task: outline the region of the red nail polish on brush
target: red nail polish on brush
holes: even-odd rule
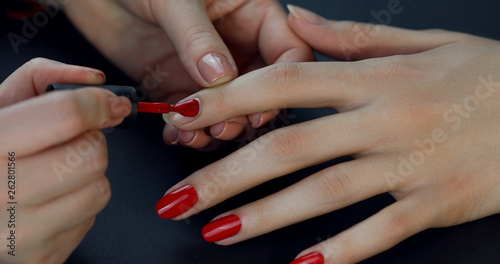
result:
[[[324,264],[324,258],[322,254],[318,252],[315,252],[308,254],[301,257],[297,259],[290,263],[291,264]]]
[[[172,111],[180,114],[187,117],[194,117],[198,115],[200,107],[199,101],[195,99],[191,99],[174,105],[172,105],[165,103],[154,103],[138,102],[138,112],[155,113],[160,113],[164,114],[168,113]]]
[[[235,215],[231,215],[215,220],[206,225],[202,230],[202,234],[205,240],[209,242],[217,242],[233,236],[237,234],[241,229],[241,221],[239,217]]]
[[[174,218],[184,213],[193,207],[197,203],[198,199],[198,195],[196,190],[193,186],[187,185],[173,191],[166,195],[158,202],[156,206],[156,210],[159,216],[163,218],[168,219]]]

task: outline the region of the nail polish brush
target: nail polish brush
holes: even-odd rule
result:
[[[109,85],[85,85],[63,84],[53,84],[48,86],[46,91],[48,92],[60,90],[77,89],[88,87],[95,87],[105,89],[112,92],[118,96],[125,96],[132,102],[132,110],[130,115],[124,119],[124,121],[117,127],[122,128],[130,128],[135,121],[138,112],[149,113],[155,113],[164,114],[172,112],[176,112],[184,116],[191,117],[198,115],[199,109],[199,102],[195,99],[189,100],[172,105],[167,103],[151,102],[143,102],[147,97],[146,91],[141,87]]]

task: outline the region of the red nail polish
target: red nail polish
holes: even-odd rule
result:
[[[198,197],[196,189],[193,186],[187,185],[177,189],[166,195],[158,202],[156,206],[156,210],[159,216],[163,218],[168,219],[174,218],[184,213],[194,206],[198,202]]]
[[[324,258],[322,254],[318,252],[315,252],[308,254],[301,257],[297,259],[290,263],[291,264],[324,264]]]
[[[176,104],[172,107],[172,111],[176,112],[184,116],[189,117],[194,117],[198,115],[200,108],[199,100],[193,99],[187,101]]]
[[[187,101],[172,105],[165,103],[160,103],[138,102],[138,112],[151,113],[160,113],[164,114],[169,113],[172,111],[180,114],[187,117],[194,117],[198,115],[200,108],[199,100],[192,99]]]
[[[239,217],[235,215],[230,215],[225,217],[215,220],[206,225],[202,230],[202,234],[205,240],[209,242],[215,242],[220,241],[235,235],[240,231],[241,227],[241,221]]]

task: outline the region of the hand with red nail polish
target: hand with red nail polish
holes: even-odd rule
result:
[[[196,0],[113,0],[109,1],[93,0],[69,1],[65,5],[65,12],[78,29],[104,54],[126,73],[143,85],[152,101],[174,103],[206,87],[213,87],[233,80],[241,73],[245,73],[278,62],[298,62],[314,60],[314,56],[309,46],[293,33],[287,24],[286,14],[278,0],[236,0],[229,2],[225,0],[206,1]],[[209,133],[210,128],[198,131],[194,140],[188,144],[181,144],[193,148],[203,148],[221,140],[234,140],[251,127],[246,115],[243,120],[238,121],[228,120],[224,128],[218,127],[218,131],[223,131],[215,137]],[[262,113],[253,118],[263,124],[273,117]],[[180,144],[166,140],[167,144]],[[172,127],[164,130],[173,131]],[[167,136],[172,139],[172,133]]]
[[[126,97],[119,97],[103,89],[94,88],[60,91],[44,94],[49,84],[58,83],[101,85],[105,82],[105,76],[101,71],[83,67],[68,65],[44,59],[34,59],[19,68],[0,85],[0,173],[3,179],[0,185],[0,203],[5,206],[0,215],[0,231],[1,237],[0,264],[31,263],[64,263],[93,225],[96,214],[102,210],[109,201],[111,193],[109,183],[104,174],[108,165],[106,139],[99,129],[120,124],[131,111],[131,103]]]
[[[276,193],[259,200],[223,213],[203,229],[203,237],[220,245],[231,245],[312,218],[343,208],[380,194],[389,193],[396,201],[365,220],[324,241],[304,250],[290,263],[297,264],[317,264],[356,263],[389,249],[405,239],[426,229],[453,226],[500,213],[500,45],[498,41],[447,31],[418,31],[346,21],[330,21],[302,8],[290,6],[289,24],[296,33],[318,51],[342,61],[300,63],[281,63],[251,72],[229,83],[191,95],[200,101],[201,111],[197,117],[188,119],[169,115],[169,120],[182,130],[194,130],[212,126],[214,135],[223,130],[221,123],[234,117],[291,107],[304,108],[333,108],[337,113],[274,130],[260,137],[225,158],[197,171],[176,185],[176,189],[187,184],[198,190],[199,201],[178,219],[183,219],[214,206],[239,193],[276,178],[344,156],[353,156],[345,162],[329,166]],[[369,37],[362,47],[345,51],[345,47],[356,47],[360,32]],[[251,117],[252,126],[263,117]],[[293,115],[280,117],[288,122]]]

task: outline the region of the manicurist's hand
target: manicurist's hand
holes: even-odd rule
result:
[[[85,36],[106,56],[129,75],[142,83],[152,100],[173,103],[205,87],[210,87],[233,80],[240,73],[244,73],[272,63],[309,61],[314,58],[310,48],[292,32],[287,24],[285,12],[277,0],[124,0],[74,0],[67,3],[65,10],[69,17]],[[167,124],[164,131],[164,139],[167,144],[181,144],[189,147],[200,148],[215,144],[219,140],[230,140],[241,137],[248,128],[261,126],[274,117],[273,112],[260,113],[224,120],[206,129],[188,130],[180,131],[173,126]]]
[[[107,203],[111,194],[108,180],[104,174],[107,167],[107,150],[105,138],[99,129],[117,125],[131,112],[130,101],[124,97],[118,97],[103,89],[89,88],[72,91],[61,91],[44,94],[48,85],[54,83],[70,83],[94,85],[102,85],[105,80],[104,74],[97,70],[68,65],[43,59],[36,59],[27,63],[16,71],[0,85],[0,173],[2,180],[0,187],[0,202],[10,210],[3,209],[0,215],[0,242],[0,262],[8,264],[13,263],[63,263],[80,242],[92,226],[96,215]]]
[[[293,30],[316,50],[338,59],[353,59],[357,62],[282,63],[249,73],[227,84],[191,95],[201,101],[201,114],[193,119],[170,115],[169,121],[185,131],[202,128],[237,116],[280,108],[334,108],[340,113],[276,130],[263,136],[229,156],[196,172],[170,189],[157,205],[158,213],[165,218],[184,219],[257,185],[292,172],[342,156],[351,155],[356,159],[320,171],[285,189],[270,196],[222,214],[203,229],[204,239],[223,245],[229,245],[345,207],[378,194],[389,192],[397,201],[371,217],[335,236],[303,251],[294,263],[355,263],[388,249],[410,236],[429,228],[453,226],[500,212],[500,48],[500,42],[469,35],[445,31],[417,31],[347,22],[328,21],[302,9],[292,7],[289,23]]]

